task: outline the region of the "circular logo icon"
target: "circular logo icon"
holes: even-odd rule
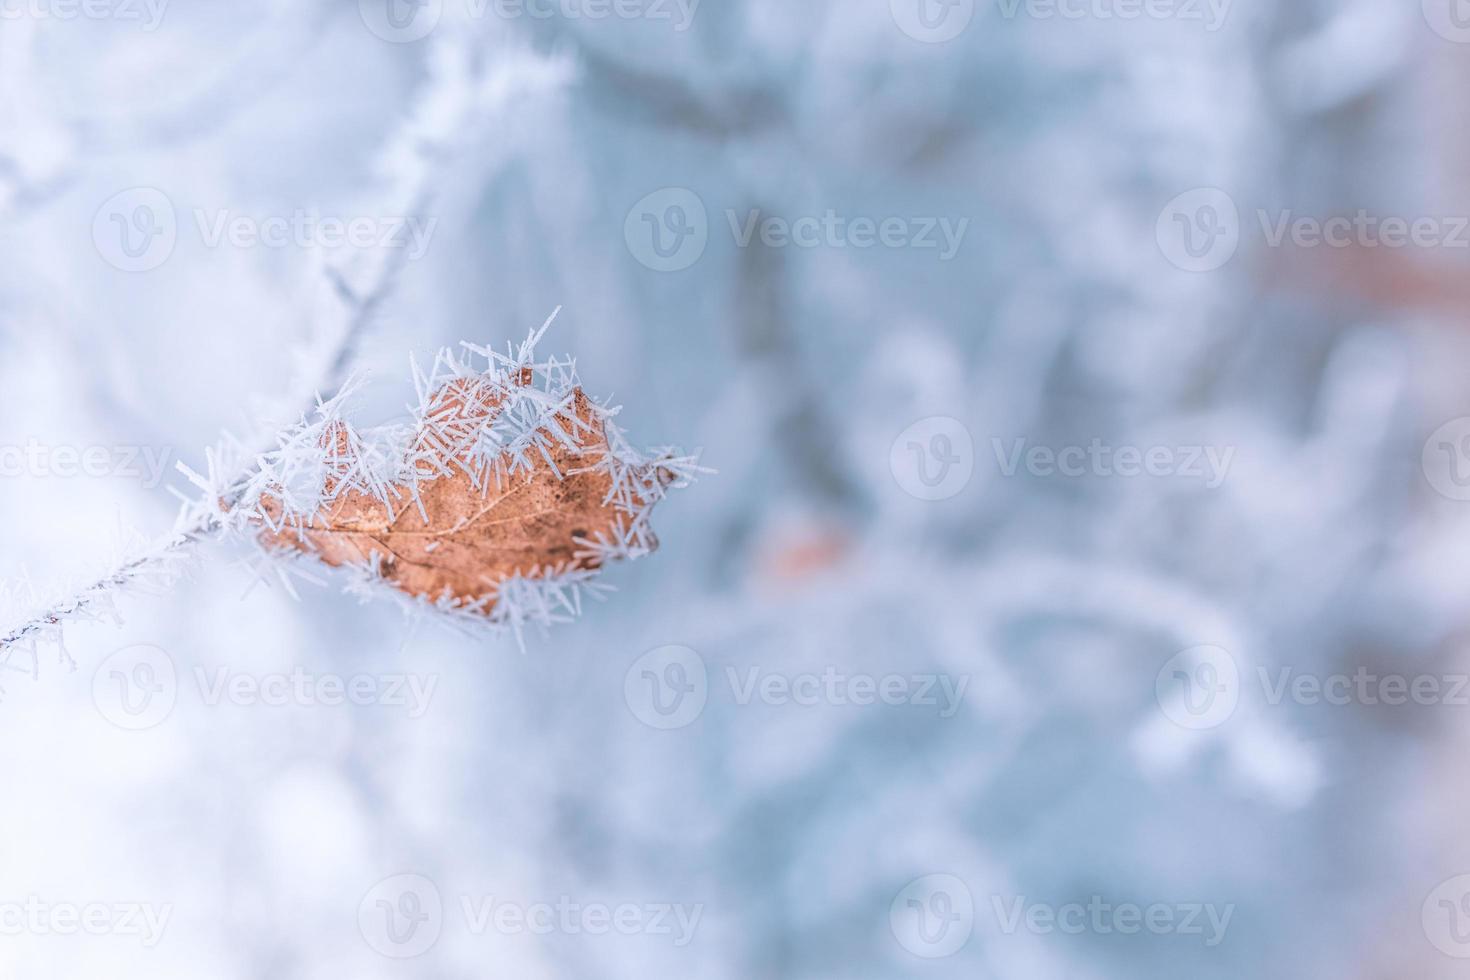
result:
[[[973,440],[967,426],[952,417],[937,416],[921,420],[903,431],[893,443],[890,452],[890,468],[897,483],[909,494],[921,500],[936,501],[952,498],[964,490],[973,476],[975,458]]]
[[[936,959],[951,956],[963,948],[971,936],[975,922],[973,898],[966,884],[956,876],[945,874],[932,874],[914,880],[897,894],[890,906],[890,925],[893,935],[901,946],[912,954],[927,959]]]
[[[1436,949],[1448,956],[1461,959],[1470,958],[1470,874],[1462,874],[1442,882],[1427,896],[1421,909],[1421,922],[1425,935]]]
[[[689,268],[702,258],[708,243],[709,231],[707,211],[701,198],[688,188],[675,187],[662,189],[645,196],[632,207],[625,221],[625,240],[632,255],[644,266],[659,272],[674,272]]]
[[[1166,717],[1181,727],[1194,730],[1210,730],[1226,722],[1234,713],[1239,703],[1241,684],[1237,664],[1229,652],[1219,646],[1203,645],[1184,650],[1175,655],[1165,664],[1156,677],[1156,700]]]
[[[891,13],[898,27],[911,38],[925,43],[943,43],[954,39],[966,30],[975,15],[975,0],[890,0]]]
[[[442,16],[443,0],[359,0],[359,12],[362,20],[369,30],[380,39],[393,43],[411,43],[422,39],[432,32]]]
[[[156,727],[169,717],[175,707],[178,692],[177,675],[174,663],[167,652],[155,645],[139,644],[117,650],[101,662],[93,675],[92,690],[94,705],[102,716],[119,727],[131,731],[141,731]]]
[[[1458,501],[1470,501],[1470,417],[1461,417],[1446,423],[1437,429],[1426,441],[1421,456],[1422,470],[1430,486],[1444,497]]]
[[[1470,3],[1465,0],[1422,0],[1422,8],[1425,19],[1433,30],[1442,37],[1456,43],[1470,43]]]
[[[651,650],[636,660],[626,673],[624,689],[625,700],[632,714],[649,727],[662,730],[685,728],[701,715],[708,700],[708,674],[703,660],[697,652],[685,646],[669,645]]]
[[[438,887],[429,879],[419,874],[401,874],[384,879],[372,887],[361,901],[358,912],[359,931],[368,946],[381,955],[392,959],[407,959],[422,955],[430,950],[439,939],[443,926],[443,904]]]
[[[94,244],[98,252],[107,263],[124,272],[147,272],[164,264],[172,254],[177,242],[177,220],[175,210],[168,196],[158,189],[147,187],[135,187],[120,192],[103,203],[94,216],[92,231]]]
[[[1215,188],[1200,188],[1177,196],[1166,205],[1157,220],[1156,237],[1159,248],[1166,259],[1179,269],[1191,272],[1205,272],[1217,270],[1229,262],[1239,247],[1241,229],[1238,209],[1232,198],[1223,191]]]

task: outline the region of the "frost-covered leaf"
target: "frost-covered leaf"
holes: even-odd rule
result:
[[[652,463],[630,467],[631,490],[621,501],[613,491],[617,468],[610,455],[602,418],[580,389],[574,389],[571,407],[548,423],[540,464],[521,469],[486,458],[470,442],[476,429],[488,429],[506,401],[491,383],[479,380],[452,383],[437,391],[433,425],[420,433],[414,451],[414,482],[371,488],[328,489],[328,502],[296,526],[287,523],[261,531],[260,540],[268,547],[298,548],[334,566],[373,566],[385,581],[413,596],[434,599],[449,595],[459,604],[480,604],[493,599],[501,583],[513,577],[535,577],[600,567],[605,559],[597,541],[626,539],[629,526],[652,502],[651,486],[672,483],[675,474]],[[336,423],[331,446],[325,449],[329,472],[353,466],[354,445],[345,423]],[[281,522],[286,510],[278,498],[266,496],[261,503],[274,521]],[[640,534],[640,554],[657,547],[652,534]],[[464,434],[452,444],[444,437],[455,430]]]
[[[691,459],[666,450],[646,455],[633,450],[611,419],[617,413],[586,396],[569,361],[534,361],[535,332],[518,351],[505,354],[465,345],[470,357],[483,356],[489,363],[481,371],[453,352],[441,351],[430,372],[417,376],[421,399],[412,424],[359,430],[342,413],[343,396],[322,404],[316,418],[283,435],[233,509],[232,524],[255,528],[259,542],[272,556],[306,555],[359,573],[355,585],[381,585],[446,612],[515,625],[528,618],[546,624],[578,613],[581,589],[610,560],[639,558],[657,548],[648,515],[669,487],[685,483],[698,468]]]

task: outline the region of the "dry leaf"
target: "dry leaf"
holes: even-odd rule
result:
[[[243,493],[231,519],[253,526],[268,556],[304,555],[364,573],[366,581],[455,614],[518,627],[527,618],[544,624],[575,615],[588,580],[609,560],[641,557],[657,547],[647,517],[668,486],[684,484],[700,468],[689,458],[662,451],[646,456],[632,449],[611,419],[615,412],[592,401],[579,386],[571,361],[533,362],[536,333],[511,356],[469,347],[490,360],[490,367],[478,373],[449,351],[441,352],[429,376],[420,378],[420,402],[413,425],[360,432],[340,415],[345,393],[320,406],[316,423],[304,422],[282,438],[281,449],[262,460],[260,479]]]
[[[329,503],[299,526],[262,531],[260,539],[267,547],[299,549],[333,566],[374,565],[383,579],[408,595],[434,600],[449,596],[457,605],[472,605],[489,612],[502,582],[515,576],[531,578],[601,567],[603,557],[595,542],[624,536],[630,513],[616,502],[612,469],[595,463],[610,451],[604,421],[580,388],[574,388],[571,409],[554,417],[574,445],[553,437],[542,465],[514,473],[476,462],[473,449],[443,446],[445,430],[470,431],[495,418],[505,400],[490,384],[475,379],[448,384],[433,396],[432,428],[420,432],[415,449],[431,453],[427,464],[420,455],[421,476],[413,486],[391,485],[388,501],[363,489],[328,490]],[[331,431],[334,444],[326,449],[334,469],[351,466],[353,451],[346,428],[340,423]],[[280,501],[266,498],[262,505],[277,519],[284,513]],[[657,464],[647,464],[663,486],[673,481],[673,473],[656,473]],[[635,492],[634,507],[650,504]]]

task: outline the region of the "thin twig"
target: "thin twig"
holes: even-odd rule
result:
[[[71,595],[42,611],[28,622],[0,637],[0,654],[26,641],[40,638],[67,620],[88,615],[116,589],[124,588],[185,558],[189,549],[202,540],[215,535],[223,529],[217,511],[201,509],[184,527],[177,529],[146,553],[125,560]],[[391,288],[402,265],[404,249],[394,251],[373,289],[363,297],[354,299],[357,308],[340,338],[321,388],[334,391],[343,385],[358,342]],[[231,481],[232,486],[245,483],[259,466],[256,462]],[[340,273],[333,273],[341,289]],[[234,502],[227,499],[223,503],[227,508]]]
[[[237,502],[228,491],[216,506],[187,506],[180,519],[180,526],[143,553],[127,557],[83,587],[31,616],[27,621],[0,636],[0,666],[4,666],[14,649],[54,635],[64,621],[95,616],[110,603],[114,590],[140,584],[152,575],[172,576],[195,544],[224,530],[221,515]],[[338,269],[327,270],[333,286],[351,310],[347,325],[327,359],[323,375],[314,387],[314,393],[342,389],[360,339],[391,292],[407,257],[407,248],[389,250],[369,290],[358,294]],[[453,156],[452,149],[462,144],[469,121],[463,116],[484,110],[469,100],[458,117],[442,118],[431,112],[431,132],[420,132],[421,122],[416,116],[405,121],[403,131],[409,134],[421,159],[441,166]],[[487,78],[472,79],[472,88],[503,105],[511,102],[523,86],[501,84],[496,75],[514,74],[523,66],[513,58],[499,63],[486,63]],[[422,212],[431,200],[440,170],[426,165],[413,178],[404,197]],[[260,469],[259,454],[251,455],[253,460],[224,485],[230,488],[243,488]],[[561,85],[568,76],[559,70],[540,75],[533,71],[524,80],[531,86],[549,82]],[[430,82],[431,87],[461,85],[465,80],[451,72]],[[436,107],[442,92],[427,91],[422,103]]]

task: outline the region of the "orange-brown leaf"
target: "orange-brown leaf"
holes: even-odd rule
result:
[[[533,578],[597,568],[602,561],[586,544],[600,536],[619,541],[631,516],[611,496],[613,477],[611,467],[600,465],[609,449],[603,416],[578,387],[572,390],[571,407],[555,416],[556,425],[572,436],[575,447],[547,438],[545,455],[530,453],[532,467],[488,467],[456,434],[472,433],[503,408],[494,386],[477,379],[460,379],[441,387],[431,398],[415,447],[418,478],[409,483],[390,484],[387,500],[355,487],[339,490],[328,477],[327,502],[316,513],[284,522],[283,526],[267,527],[260,534],[261,543],[272,549],[294,549],[314,556],[331,566],[373,566],[386,583],[413,597],[445,599],[489,615],[501,583],[514,576]],[[351,468],[351,450],[340,427],[323,439],[330,473]],[[283,525],[283,504],[270,495],[260,501],[269,525]],[[532,380],[528,371],[514,382],[525,386]]]

